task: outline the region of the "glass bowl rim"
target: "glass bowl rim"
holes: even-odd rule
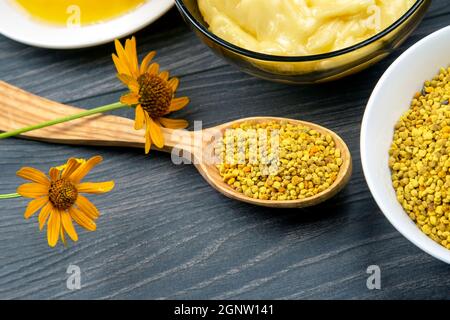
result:
[[[195,28],[212,41],[229,50],[235,53],[251,58],[264,61],[277,62],[301,62],[316,61],[340,56],[367,46],[375,42],[384,37],[399,27],[415,13],[423,4],[430,0],[417,0],[410,9],[391,25],[382,31],[371,37],[363,41],[348,47],[342,49],[320,54],[300,56],[282,56],[266,54],[245,49],[229,42],[215,35],[206,28],[193,16],[185,5],[183,0],[175,0],[176,6]]]

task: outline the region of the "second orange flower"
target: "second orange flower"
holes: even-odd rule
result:
[[[115,41],[116,53],[112,57],[118,73],[118,78],[129,88],[130,92],[121,97],[120,101],[125,104],[136,107],[135,112],[135,129],[139,130],[145,127],[145,153],[149,152],[152,144],[159,148],[164,147],[164,136],[160,127],[165,127],[175,129],[183,129],[188,126],[188,122],[180,119],[172,119],[164,117],[170,113],[182,109],[189,103],[189,99],[186,97],[175,98],[175,93],[178,87],[179,81],[176,77],[169,79],[169,71],[164,71],[160,72],[160,67],[156,62],[151,62],[157,52],[153,51],[146,55],[139,67],[136,46],[136,41],[133,36],[131,39],[127,39],[124,48],[118,40]]]

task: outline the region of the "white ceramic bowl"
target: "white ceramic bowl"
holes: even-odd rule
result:
[[[0,0],[0,33],[16,41],[39,47],[61,49],[67,49],[88,47],[109,42],[137,31],[153,22],[170,9],[174,4],[174,0],[149,0],[134,10],[117,18],[100,23],[74,28],[61,27],[48,24],[42,23],[31,18],[10,0]]]
[[[440,260],[450,264],[450,251],[438,244],[422,233],[398,203],[394,189],[391,183],[391,176],[388,164],[388,152],[393,138],[394,126],[404,112],[408,110],[414,94],[422,88],[424,82],[431,79],[438,73],[440,68],[450,66],[450,27],[446,27],[432,34],[411,47],[392,64],[379,81],[368,103],[363,120],[361,132],[361,154],[364,173],[371,192],[381,210],[394,227],[409,240],[421,249]]]

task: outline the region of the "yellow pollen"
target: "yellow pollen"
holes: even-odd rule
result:
[[[49,199],[53,206],[58,209],[63,210],[69,209],[76,201],[78,196],[78,192],[76,188],[72,183],[65,179],[61,179],[54,181],[52,181],[49,190]]]
[[[139,88],[140,86],[139,93],[140,97],[139,102],[144,110],[148,112],[149,116],[153,118],[158,118],[163,116],[168,113],[169,109],[173,96],[173,91],[169,86],[167,81],[163,79],[156,75],[146,73],[139,76],[138,80]]]

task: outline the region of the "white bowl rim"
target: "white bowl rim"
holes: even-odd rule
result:
[[[84,26],[77,28],[67,28],[39,22],[24,14],[14,7],[15,4],[8,1],[0,1],[0,34],[21,43],[37,47],[52,49],[75,49],[95,46],[107,43],[117,38],[120,38],[133,33],[145,27],[155,21],[174,6],[174,0],[151,0],[145,2],[137,8],[123,15],[101,23]],[[10,21],[16,21],[13,26]],[[17,28],[19,22],[21,27]]]
[[[417,48],[421,47],[427,43],[432,42],[438,37],[445,33],[450,32],[450,26],[447,26],[427,36],[419,41],[408,49],[394,61],[381,77],[371,95],[366,107],[361,126],[360,147],[360,152],[363,171],[365,178],[374,199],[388,221],[406,238],[419,248],[437,259],[450,264],[450,254],[447,256],[443,256],[427,247],[422,241],[409,236],[404,226],[396,222],[391,215],[389,209],[382,200],[382,196],[379,193],[374,180],[372,174],[369,170],[368,165],[365,159],[366,150],[368,147],[366,142],[367,138],[366,134],[368,129],[369,121],[372,112],[375,112],[375,105],[374,103],[375,97],[379,95],[384,84],[390,77],[397,67],[406,58],[413,55]]]

